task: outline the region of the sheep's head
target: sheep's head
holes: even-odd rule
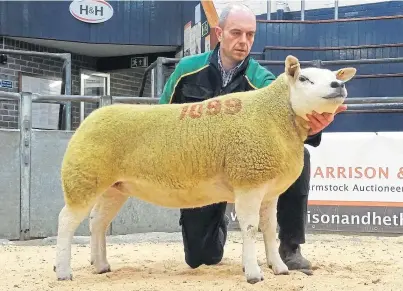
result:
[[[311,67],[301,69],[300,64],[297,58],[293,56],[287,56],[285,63],[285,73],[290,89],[290,99],[294,110],[297,115],[307,120],[306,114],[311,114],[314,110],[318,113],[334,113],[338,107],[342,104],[347,96],[347,90],[345,86],[346,82],[353,78],[356,73],[356,69],[350,67],[340,69],[336,71],[332,71],[328,69]]]

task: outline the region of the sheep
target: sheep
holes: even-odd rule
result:
[[[193,208],[224,201],[234,203],[243,239],[242,263],[247,283],[253,284],[263,280],[263,274],[258,264],[255,244],[258,228],[262,230],[267,262],[275,275],[289,274],[289,270],[280,258],[276,244],[276,207],[278,198],[299,176],[303,167],[304,142],[309,130],[307,115],[313,111],[334,113],[348,95],[344,84],[356,75],[356,68],[344,68],[337,71],[314,67],[301,69],[299,59],[290,55],[285,58],[285,71],[267,87],[252,91],[229,94],[194,103],[145,105],[114,104],[94,110],[76,130],[68,144],[62,163],[61,176],[65,204],[59,213],[56,256],[54,269],[58,280],[72,280],[71,259],[71,242],[76,229],[90,212],[91,262],[98,274],[111,271],[106,254],[106,229],[130,196],[164,207],[175,208]]]

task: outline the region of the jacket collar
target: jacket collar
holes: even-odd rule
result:
[[[220,42],[218,42],[216,46],[212,52],[210,58],[210,64],[211,64],[218,70],[219,70],[218,57],[218,51],[220,47]],[[237,72],[237,76],[239,74],[244,74],[249,63],[250,55],[248,55],[245,59],[240,67]]]

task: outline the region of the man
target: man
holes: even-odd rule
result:
[[[243,4],[234,4],[225,8],[221,14],[216,32],[219,43],[213,51],[182,58],[167,82],[160,99],[160,104],[173,103],[185,103],[199,101],[228,93],[252,90],[269,85],[276,78],[273,74],[260,65],[249,56],[256,30],[256,18],[253,12]],[[219,203],[200,208],[190,209],[181,209],[180,223],[182,231],[185,255],[185,260],[190,267],[195,268],[203,264],[209,265],[219,263],[223,256],[223,251],[226,239],[229,220],[225,213],[227,203]],[[280,245],[279,249],[281,257],[290,270],[309,270],[311,266],[310,262],[301,255],[300,247],[305,241],[305,228],[310,176],[310,167],[309,152],[305,148],[304,167],[303,172],[296,182],[278,199],[278,216]],[[333,121],[334,116],[326,114],[321,115],[314,113],[309,117],[311,128],[310,135],[306,143],[316,147],[321,143],[321,131]],[[347,108],[342,106],[335,114]]]

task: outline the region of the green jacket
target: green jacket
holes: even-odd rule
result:
[[[214,50],[193,56],[188,56],[181,59],[176,68],[167,81],[160,99],[159,103],[163,104],[172,103],[183,103],[199,101],[228,93],[247,91],[263,87],[268,85],[275,79],[274,75],[263,67],[254,59],[247,57],[236,73],[232,80],[226,87],[222,88],[222,79],[218,65],[218,58],[217,54],[219,45]]]

